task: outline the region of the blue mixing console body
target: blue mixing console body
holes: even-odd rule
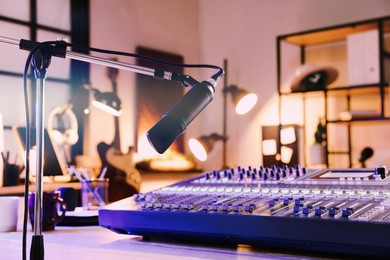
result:
[[[362,256],[390,256],[390,173],[384,166],[373,169],[308,169],[297,167],[292,168],[284,167],[240,167],[209,172],[148,193],[136,195],[113,203],[99,210],[99,225],[118,233],[140,235],[150,237],[171,237],[221,243],[237,243],[289,249]]]

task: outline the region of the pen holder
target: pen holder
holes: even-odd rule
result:
[[[85,180],[81,182],[81,198],[83,210],[95,210],[107,204],[108,200],[107,194],[108,186],[108,181],[105,179],[99,180],[101,179],[96,179],[98,180],[93,180],[87,181]]]
[[[17,186],[19,183],[19,176],[21,169],[22,168],[18,165],[14,164],[6,164],[4,165],[3,178],[3,186]]]

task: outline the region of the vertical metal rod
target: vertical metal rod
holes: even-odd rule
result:
[[[43,166],[44,144],[44,127],[43,129],[44,121],[44,78],[40,77],[37,81],[36,92],[36,120],[35,124],[36,136],[36,177],[35,190],[34,213],[35,218],[34,221],[34,235],[42,235],[42,223],[43,205],[42,200],[43,192],[42,188],[43,184]]]
[[[349,121],[347,124],[347,134],[348,156],[349,168],[352,168],[352,150],[351,133],[351,124]],[[350,94],[347,94],[346,99],[347,97],[347,111],[350,111],[351,107],[351,98]]]
[[[380,78],[379,81],[380,101],[380,116],[382,119],[385,118],[385,84],[386,86],[385,79],[385,57],[384,57],[386,50],[385,51],[384,38],[384,34],[383,21],[379,19],[378,24],[378,34],[379,40],[378,38],[379,48],[379,58],[378,56],[379,62],[379,74]]]
[[[281,150],[281,142],[280,144],[281,137],[282,119],[282,113],[283,113],[282,109],[282,105],[281,84],[281,44],[282,38],[278,37],[277,40],[277,54],[276,52],[277,58],[277,79],[278,99],[278,117],[277,138],[277,154],[280,154]],[[278,162],[278,166],[282,163]],[[263,162],[264,165],[264,160]],[[263,158],[264,159],[264,155]]]
[[[227,116],[227,98],[228,90],[227,92],[228,87],[227,76],[227,59],[224,59],[224,63],[223,67],[224,71],[224,77],[223,96],[223,141],[222,139],[223,144],[222,167],[223,169],[228,167],[227,164]]]
[[[306,96],[304,92],[303,95],[302,99],[303,113],[303,125],[305,126],[307,122],[306,107]],[[301,155],[303,158],[303,165],[308,165],[306,153],[306,152],[305,148],[302,155]],[[306,130],[303,126],[303,138],[302,143],[303,141],[303,147],[306,147],[306,134],[305,130]],[[299,150],[298,151],[299,153]],[[299,163],[299,160],[298,161]]]
[[[47,67],[50,63],[50,58],[48,59],[42,55],[38,55],[39,57],[34,56],[34,62],[31,63],[35,69],[34,72],[36,80],[36,86],[35,119],[36,150],[36,166],[35,179],[36,185],[35,189],[34,212],[34,235],[32,239],[30,254],[30,260],[44,260],[44,241],[42,233],[43,205],[43,166],[44,144],[44,85]]]
[[[328,92],[326,88],[324,91],[324,110],[325,130],[325,163],[327,168],[331,167],[330,166],[329,157],[329,151],[328,132]]]

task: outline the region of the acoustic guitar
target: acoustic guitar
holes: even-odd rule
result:
[[[141,181],[141,176],[139,172],[136,168],[133,159],[134,149],[130,146],[126,154],[121,152],[120,145],[119,117],[115,117],[115,133],[113,142],[109,144],[102,142],[97,145],[97,150],[103,166],[107,167],[106,177],[109,179],[108,194],[108,200],[111,202],[119,200],[133,195],[139,192]],[[112,84],[113,92],[117,95],[117,83],[118,69],[112,68],[107,68],[107,75]]]

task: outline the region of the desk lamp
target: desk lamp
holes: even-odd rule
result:
[[[88,85],[85,85],[85,89],[86,89],[91,92],[92,92],[93,96],[92,105],[108,113],[117,117],[118,117],[122,114],[121,105],[121,101],[117,95],[113,92],[102,92],[97,89],[92,87]],[[89,113],[89,112],[88,108],[86,112],[84,113]]]

